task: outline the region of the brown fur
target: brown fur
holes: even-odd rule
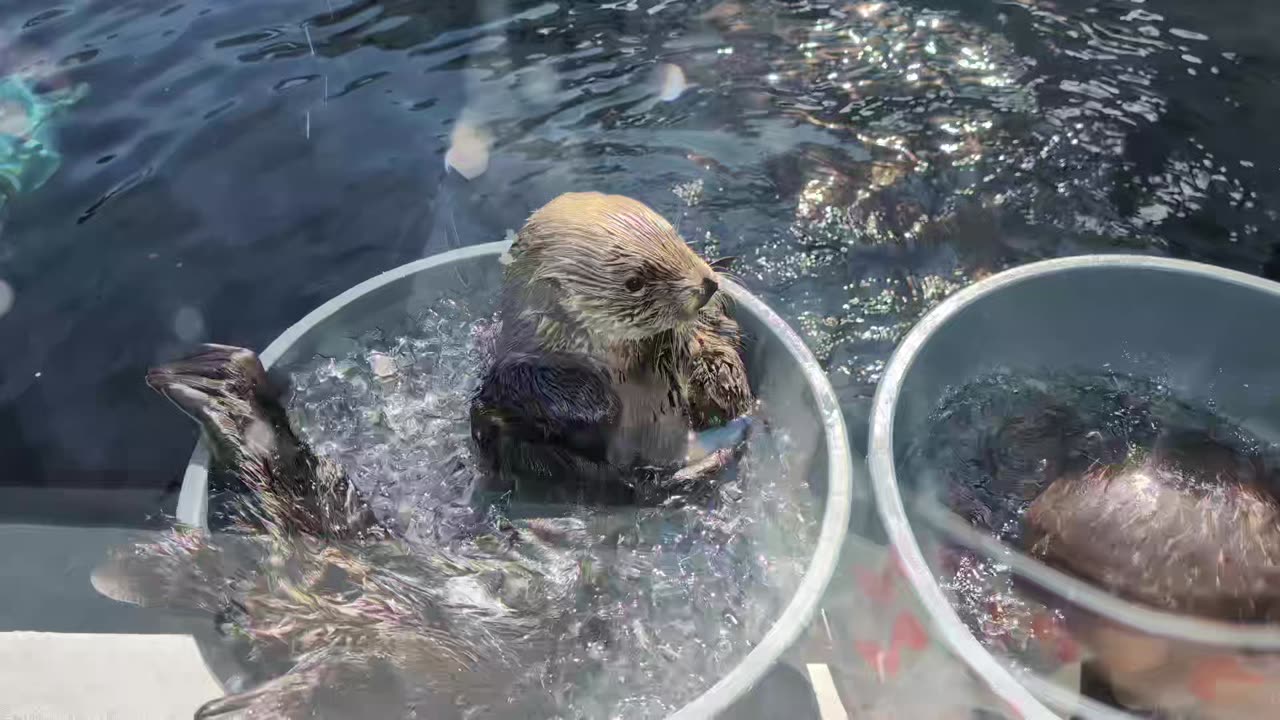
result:
[[[494,361],[472,408],[473,435],[502,480],[498,487],[514,487],[530,478],[574,477],[563,484],[579,488],[600,488],[638,468],[676,469],[687,461],[689,432],[728,421],[751,411],[753,399],[741,352],[739,327],[729,315],[716,271],[685,243],[673,227],[652,209],[632,198],[596,193],[566,193],[534,212],[516,237],[504,277],[500,331]]]
[[[723,293],[718,293],[703,307],[699,302],[705,281],[719,283],[719,275],[686,244],[669,222],[641,202],[622,196],[590,192],[562,194],[532,214],[514,242],[503,288],[511,315],[536,318],[537,345],[543,350],[570,350],[598,356],[622,376],[660,367],[683,396],[698,399],[692,413],[697,421],[716,416],[726,420],[749,411],[752,397],[740,351],[741,338],[737,323],[730,317]],[[644,282],[641,291],[628,291],[626,282],[634,278]]]
[[[1134,451],[1126,461],[1059,478],[1037,497],[1028,510],[1027,544],[1032,554],[1052,565],[1086,579],[1129,600],[1170,611],[1216,619],[1240,621],[1280,620],[1280,504],[1264,486],[1263,471],[1256,461],[1222,447],[1200,443],[1191,447],[1160,447],[1149,453]]]

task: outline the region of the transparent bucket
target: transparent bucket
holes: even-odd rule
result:
[[[853,469],[844,420],[827,376],[797,334],[766,305],[739,286],[726,280],[721,286],[735,301],[735,316],[745,332],[747,365],[756,394],[770,406],[770,423],[786,428],[794,441],[788,449],[788,464],[808,479],[823,514],[818,538],[802,579],[785,608],[759,643],[723,678],[671,717],[683,720],[717,716],[759,681],[807,626],[832,575],[849,520]],[[332,356],[363,332],[429,307],[438,299],[459,294],[476,297],[497,294],[502,276],[500,257],[510,245],[505,241],[462,248],[409,263],[368,280],[325,303],[284,332],[259,355],[268,369],[281,370],[320,354]],[[177,509],[178,520],[193,526],[207,526],[209,507],[208,450],[202,439],[195,449],[183,481]],[[225,685],[238,673],[236,662],[211,638],[198,638],[207,662]]]
[[[898,348],[876,393],[869,436],[869,462],[878,511],[909,579],[947,643],[1026,717],[1135,717],[1137,712],[1159,711],[1170,717],[1205,718],[1272,717],[1280,702],[1280,626],[1206,620],[1131,603],[1051,567],[973,525],[950,509],[933,486],[907,470],[907,455],[946,393],[994,373],[1100,370],[1158,379],[1176,396],[1205,404],[1265,442],[1280,440],[1280,339],[1264,329],[1280,312],[1280,286],[1248,275],[1196,263],[1143,256],[1105,255],[1045,261],[999,273],[957,293],[924,317]],[[956,548],[995,563],[1058,619],[1026,630],[1026,645],[1015,650],[980,640],[961,617],[946,586],[953,577]]]

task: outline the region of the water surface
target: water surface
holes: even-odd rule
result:
[[[89,94],[57,121],[62,165],[45,186],[14,198],[0,244],[0,277],[9,299],[0,323],[0,465],[5,486],[166,488],[175,484],[196,432],[141,383],[145,367],[203,339],[260,348],[317,304],[379,271],[446,248],[500,239],[539,205],[563,190],[595,189],[637,196],[667,216],[704,253],[740,256],[736,271],[797,327],[830,371],[855,431],[889,352],[919,315],[963,284],[1015,263],[1086,251],[1130,251],[1193,258],[1261,274],[1274,274],[1275,199],[1280,146],[1273,138],[1280,13],[1263,0],[922,1],[842,3],[639,0],[486,2],[295,0],[211,2],[85,0],[60,4],[15,0],[0,8],[0,72],[28,71],[50,88],[84,82]],[[116,510],[116,521],[138,522],[141,510]],[[84,513],[104,522],[110,511],[95,505]]]

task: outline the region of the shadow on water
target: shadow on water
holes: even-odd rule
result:
[[[465,2],[304,0],[205,2],[83,0],[58,4],[8,1],[0,12],[0,73],[26,72],[46,84],[85,83],[90,93],[58,121],[62,168],[45,186],[14,199],[0,244],[0,279],[12,289],[13,305],[0,319],[0,459],[4,486],[172,488],[193,441],[193,431],[141,383],[145,367],[200,339],[260,347],[319,303],[381,270],[442,249],[497,239],[558,191],[590,188],[635,195],[671,218],[694,245],[708,254],[740,256],[735,271],[797,326],[830,371],[858,433],[859,418],[894,343],[925,310],[969,281],[1022,261],[1082,252],[1133,251],[1199,259],[1256,273],[1280,274],[1273,240],[1280,147],[1272,138],[1280,13],[1262,0],[1232,0],[1212,5],[1182,0],[852,2]],[[146,510],[119,509],[119,521],[138,521]]]

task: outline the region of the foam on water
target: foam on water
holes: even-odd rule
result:
[[[586,572],[556,651],[510,692],[512,705],[536,707],[535,716],[566,718],[653,718],[666,716],[710,687],[748,652],[773,623],[801,577],[816,534],[818,517],[806,479],[788,469],[788,437],[778,431],[754,434],[745,457],[707,506],[672,509],[570,510],[602,529],[585,555],[601,567]],[[468,521],[470,495],[480,475],[470,440],[468,402],[486,358],[484,347],[493,314],[459,300],[447,300],[396,328],[376,330],[358,339],[344,357],[317,357],[291,368],[292,392],[287,404],[294,427],[321,453],[339,460],[385,524],[420,542],[446,542]]]

